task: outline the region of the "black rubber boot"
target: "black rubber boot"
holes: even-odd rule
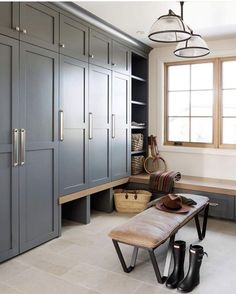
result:
[[[183,293],[191,292],[200,282],[200,269],[203,257],[205,253],[203,247],[199,245],[191,245],[190,248],[189,263],[189,267],[188,272],[186,276],[179,284],[177,288],[178,292],[185,292]]]
[[[184,241],[179,240],[174,242],[173,250],[174,266],[172,273],[170,275],[166,281],[166,287],[173,289],[177,287],[179,283],[184,277],[184,263],[186,246],[186,242]]]

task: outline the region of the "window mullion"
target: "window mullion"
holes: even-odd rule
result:
[[[215,148],[219,148],[220,144],[221,144],[222,130],[222,120],[221,116],[222,106],[222,93],[221,89],[222,81],[222,67],[219,58],[214,62],[214,89],[215,87],[214,96],[214,118],[213,122],[214,124],[213,128],[214,132],[213,131],[214,139],[213,143],[214,141]]]
[[[190,73],[189,73],[190,75],[189,84],[190,82],[189,87],[189,142],[191,142],[191,92],[192,94],[191,89],[192,91],[191,86],[191,81],[192,77],[191,72],[191,64],[190,66]]]

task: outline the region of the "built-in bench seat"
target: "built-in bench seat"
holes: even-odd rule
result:
[[[181,180],[174,183],[174,193],[187,193],[201,195],[208,197],[211,204],[209,211],[209,216],[230,220],[236,221],[236,181],[230,180],[215,179],[211,178],[188,176],[182,176]],[[140,189],[140,187],[147,189],[149,188],[149,174],[141,174],[139,175],[131,176],[129,179],[129,189]]]
[[[139,247],[148,250],[153,266],[158,282],[162,283],[168,275],[170,260],[169,256],[167,256],[165,269],[163,278],[161,276],[154,252],[156,248],[165,242],[170,238],[170,242],[169,247],[170,247],[169,254],[170,254],[175,235],[177,231],[192,219],[195,218],[195,221],[198,233],[199,240],[202,240],[205,236],[207,222],[207,218],[209,205],[207,197],[189,194],[182,195],[193,199],[197,204],[191,208],[189,212],[185,214],[170,213],[158,210],[154,206],[136,215],[123,224],[120,225],[112,230],[109,235],[112,239],[119,258],[124,271],[128,273],[134,268]],[[127,267],[119,246],[118,242],[130,245],[134,247],[133,255],[130,267]],[[198,216],[201,211],[205,211],[204,216],[202,230],[201,230]]]
[[[174,187],[180,189],[194,190],[204,192],[214,193],[227,195],[232,196],[236,196],[236,181],[230,180],[226,180],[209,178],[190,176],[182,176],[180,181],[174,183]],[[142,174],[131,176],[130,175],[129,182],[133,183],[147,184],[149,184],[149,181],[150,175],[145,173],[146,174]]]
[[[117,180],[101,185],[90,188],[71,194],[59,197],[59,204],[64,204],[65,217],[84,223],[88,223],[90,220],[90,195],[93,195],[92,199],[98,198],[97,199],[96,209],[107,212],[111,212],[113,209],[113,195],[112,190],[113,188],[121,185],[128,184],[128,188],[135,189],[148,189],[149,185],[149,174],[142,174],[128,177]],[[234,196],[236,196],[236,181],[215,179],[209,178],[186,176],[182,176],[181,180],[174,184],[174,193],[186,193],[203,195],[207,196],[214,205],[219,205],[216,207],[211,207],[209,211],[210,216],[232,220],[236,220],[236,201]]]

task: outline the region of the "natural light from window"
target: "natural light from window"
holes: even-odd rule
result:
[[[168,69],[168,90],[167,88],[168,106],[167,122],[168,128],[168,141],[180,142],[205,143],[213,143],[213,65],[212,61],[207,63],[197,64],[177,65],[169,66]]]
[[[228,57],[226,58],[216,58],[203,60],[178,63],[171,63],[165,64],[165,144],[170,145],[177,145],[199,147],[232,148],[236,148],[236,57]]]

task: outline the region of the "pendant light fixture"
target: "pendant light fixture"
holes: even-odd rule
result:
[[[172,10],[169,10],[169,11],[168,15],[164,15],[159,17],[155,23],[152,26],[150,30],[149,36],[148,36],[150,40],[157,42],[168,43],[174,43],[184,41],[190,38],[191,36],[191,32],[187,25],[183,22],[183,6],[184,2],[182,1],[180,2],[181,8],[181,16],[176,15]]]
[[[206,43],[199,34],[194,34],[192,30],[184,23],[183,18],[183,9],[184,1],[180,1],[181,11],[181,16],[176,15],[171,9],[168,15],[164,15],[158,18],[156,22],[152,26],[149,35],[149,39],[156,42],[169,43],[178,43],[174,53],[177,57],[188,58],[195,58],[204,56],[209,55],[210,51]]]
[[[206,43],[202,38],[200,35],[191,33],[191,38],[185,41],[178,44],[174,52],[174,53],[177,57],[188,58],[193,58],[202,57],[207,55],[211,52],[210,51]]]

